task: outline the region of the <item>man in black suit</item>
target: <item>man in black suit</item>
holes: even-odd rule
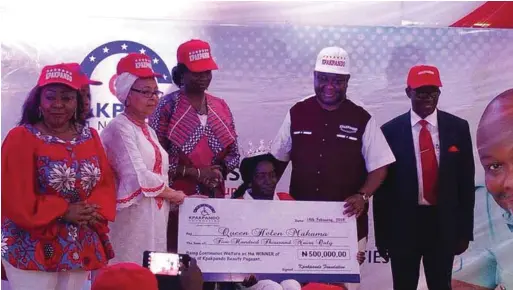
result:
[[[421,259],[423,263],[429,290],[440,290],[451,289],[451,275],[454,256],[463,253],[473,239],[474,189],[474,163],[471,137],[468,122],[458,117],[436,109],[442,86],[438,69],[432,66],[421,65],[412,67],[408,75],[406,93],[411,102],[412,110],[395,118],[382,126],[383,132],[396,158],[396,162],[390,165],[388,175],[374,197],[374,216],[376,245],[381,256],[390,258],[395,290],[417,290]]]

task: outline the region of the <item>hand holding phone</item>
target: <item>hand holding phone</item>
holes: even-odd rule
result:
[[[202,273],[197,264],[195,259],[190,258],[189,266],[184,269],[180,277],[180,283],[183,290],[203,290],[203,280]]]

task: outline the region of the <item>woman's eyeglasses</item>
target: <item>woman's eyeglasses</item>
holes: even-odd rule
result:
[[[141,90],[133,88],[131,90],[139,93],[143,95],[144,97],[149,99],[153,97],[154,95],[158,97],[156,98],[160,98],[162,97],[164,93],[160,91]]]

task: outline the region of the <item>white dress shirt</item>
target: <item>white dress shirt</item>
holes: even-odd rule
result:
[[[423,119],[412,110],[411,111],[411,122],[413,139],[416,161],[417,175],[418,179],[419,193],[419,205],[431,205],[424,197],[423,188],[423,183],[422,170],[420,150],[419,137],[420,131],[422,127],[419,122]],[[439,134],[437,114],[436,108],[435,111],[424,119],[428,122],[427,128],[431,135],[434,144],[435,152],[438,164],[439,164],[440,155]]]

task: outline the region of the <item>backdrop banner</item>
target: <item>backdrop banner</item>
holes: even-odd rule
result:
[[[117,61],[128,52],[142,52],[152,57],[155,70],[164,75],[158,81],[162,91],[169,92],[176,89],[171,81],[170,72],[176,63],[176,50],[179,44],[192,38],[199,38],[209,42],[220,70],[214,72],[210,93],[225,99],[234,114],[241,150],[246,150],[249,140],[256,144],[262,139],[269,141],[274,138],[288,110],[292,104],[313,93],[313,69],[317,53],[325,46],[340,46],[349,52],[351,64],[351,79],[349,83],[348,97],[368,109],[381,124],[409,110],[410,105],[404,91],[407,73],[412,65],[426,63],[437,66],[441,73],[443,85],[439,108],[469,120],[474,141],[477,123],[487,103],[500,92],[513,87],[513,30],[442,28],[304,26],[280,25],[225,25],[154,20],[120,19],[95,19],[88,22],[60,23],[70,31],[85,31],[78,35],[48,34],[45,27],[32,27],[4,40],[1,47],[2,57],[2,140],[20,119],[22,105],[28,93],[35,84],[42,65],[63,62],[79,62],[86,73],[94,79],[104,81],[102,86],[92,87],[92,112],[94,116],[89,122],[90,126],[101,131],[109,121],[124,109],[115,97],[113,83]],[[510,215],[500,208],[482,186],[476,189],[476,240],[467,253],[455,259],[454,278],[464,282],[491,288],[500,283],[512,289],[513,263],[511,256],[513,236]],[[371,225],[366,261],[362,268],[362,289],[393,289],[389,263],[379,256],[374,245],[373,230]],[[239,174],[236,170],[227,177],[227,197],[241,183]],[[483,170],[475,153],[477,185],[483,186]],[[288,191],[289,171],[279,183],[278,190]],[[418,289],[426,289],[423,275]],[[494,236],[496,226],[501,229],[500,235]]]

